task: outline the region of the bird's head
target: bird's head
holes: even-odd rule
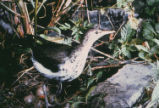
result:
[[[115,31],[109,31],[98,29],[92,29],[88,31],[86,35],[86,36],[90,41],[90,39],[95,41],[104,36],[110,34],[115,33]]]

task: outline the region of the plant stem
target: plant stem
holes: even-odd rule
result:
[[[34,18],[35,28],[34,26],[35,36],[37,33],[37,14],[38,4],[38,0],[36,0],[35,3],[35,13]]]

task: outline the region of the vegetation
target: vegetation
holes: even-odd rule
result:
[[[135,60],[151,63],[153,65],[156,72],[154,82],[157,85],[152,94],[152,99],[149,107],[159,103],[158,102],[159,98],[155,95],[159,87],[158,81],[159,63],[159,15],[159,0],[109,0],[105,1],[95,0],[37,0],[18,0],[20,1],[12,0],[1,0],[0,3],[0,24],[0,32],[0,78],[1,76],[0,85],[0,106],[5,107],[21,107],[19,106],[28,107],[32,106],[37,107],[41,102],[43,107],[45,100],[43,95],[37,95],[37,91],[42,87],[46,79],[37,72],[32,66],[30,59],[31,53],[30,49],[25,47],[24,38],[29,34],[31,35],[38,34],[48,40],[50,40],[48,34],[53,31],[59,36],[50,41],[62,40],[61,43],[72,45],[75,42],[80,40],[85,32],[94,25],[90,23],[89,18],[81,17],[77,20],[73,20],[73,16],[75,16],[77,11],[80,10],[85,11],[98,9],[102,14],[110,8],[119,8],[128,13],[128,21],[124,21],[116,30],[116,35],[110,35],[108,41],[99,41],[96,45],[100,54],[92,53],[95,56],[99,55],[102,59],[93,60],[92,58],[88,58],[87,66],[84,71],[85,74],[80,76],[78,79],[68,84],[64,84],[64,89],[61,97],[55,97],[56,86],[56,82],[52,81],[47,82],[48,87],[49,99],[50,103],[55,104],[58,106],[63,106],[67,105],[72,108],[83,107],[89,107],[93,98],[98,98],[100,102],[101,107],[103,106],[102,97],[106,94],[101,94],[95,97],[91,97],[91,92],[99,82],[103,81],[113,74],[110,74],[115,71],[117,66],[118,67],[122,66],[120,61]],[[98,64],[106,59],[107,61],[102,68],[98,69]],[[33,101],[28,103],[27,96],[30,96]],[[4,25],[2,25],[2,20],[4,20]],[[61,36],[65,35],[65,39]],[[110,68],[111,72],[109,72]]]

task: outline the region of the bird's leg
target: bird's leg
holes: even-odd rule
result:
[[[58,83],[58,88],[56,92],[56,95],[59,96],[61,94],[62,90],[62,82],[60,80]]]
[[[45,98],[46,108],[49,108],[50,105],[48,101],[47,93],[47,89],[45,83],[42,88],[43,88],[43,90]]]

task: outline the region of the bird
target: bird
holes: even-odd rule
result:
[[[36,36],[37,40],[42,42],[42,44],[33,44],[31,48],[32,50],[32,55],[31,59],[34,66],[37,71],[44,75],[45,78],[52,79],[62,82],[69,82],[79,77],[83,71],[84,68],[86,63],[87,57],[92,46],[94,42],[98,40],[100,38],[108,34],[111,34],[115,32],[113,31],[106,31],[99,29],[90,29],[85,35],[81,41],[81,43],[75,47],[63,44],[53,42],[45,40],[45,39],[39,36]]]

